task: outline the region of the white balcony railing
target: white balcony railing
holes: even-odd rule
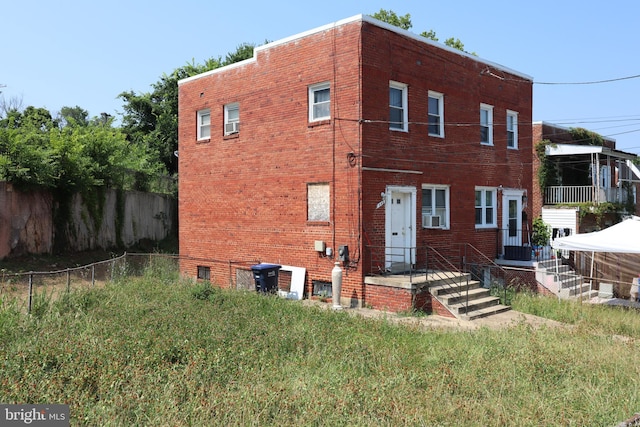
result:
[[[548,205],[561,204],[584,203],[592,202],[593,203],[616,202],[625,203],[628,192],[624,189],[614,188],[599,188],[592,186],[550,186],[545,188],[544,199],[544,203]]]

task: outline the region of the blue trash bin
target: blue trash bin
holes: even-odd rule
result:
[[[251,267],[255,281],[256,292],[265,293],[276,293],[278,286],[278,275],[281,265],[273,264],[258,264]]]

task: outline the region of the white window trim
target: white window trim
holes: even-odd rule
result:
[[[197,140],[209,140],[211,137],[211,113],[210,109],[206,109],[197,111]],[[205,125],[202,124],[202,118],[207,115],[209,116],[209,124]],[[205,127],[209,129],[208,135],[203,135],[203,130]]]
[[[389,88],[397,89],[402,91],[402,106],[403,110],[402,127],[398,128],[391,127],[391,123],[389,123],[389,129],[395,131],[408,132],[408,85],[399,82],[391,81],[389,83]],[[389,103],[389,109],[391,106]]]
[[[431,202],[435,203],[435,194],[435,190],[445,190],[445,215],[444,222],[446,224],[438,227],[431,227],[425,226],[424,220],[422,223],[422,228],[433,229],[439,229],[450,230],[450,186],[446,185],[434,184],[422,184],[421,190],[431,189],[433,192],[432,198],[433,196],[434,198]]]
[[[488,123],[487,122],[488,132],[488,141],[485,142],[481,141],[481,144],[490,146],[494,145],[493,140],[493,106],[486,104],[480,103],[480,121],[482,116],[482,111],[488,111],[487,117]],[[480,122],[480,126],[484,126],[483,125],[481,120]]]
[[[440,133],[438,134],[428,132],[431,137],[432,136],[444,138],[445,134],[444,121],[444,94],[438,92],[432,91],[428,91],[428,97],[433,98],[438,100],[439,112],[439,125]],[[429,111],[427,105],[427,112],[429,117],[431,117]]]
[[[239,103],[231,103],[224,106],[224,134],[225,136],[237,133],[239,132],[239,122],[240,124],[239,115]],[[229,117],[229,110],[236,109],[238,110],[238,119],[230,120]],[[233,123],[237,123],[234,130],[227,130],[227,125]]]
[[[518,141],[518,112],[513,111],[511,110],[507,110],[507,136],[510,130],[508,126],[509,126],[509,118],[513,116],[513,130],[512,128],[514,139],[514,145],[509,147],[508,142],[508,137],[507,140],[507,148],[510,149],[518,149],[519,146]]]
[[[330,83],[328,82],[308,86],[308,118],[309,122],[313,122],[331,119],[331,96]],[[324,90],[329,88],[329,101],[327,101],[329,104],[329,114],[326,116],[314,117],[314,107],[317,103],[314,103],[314,93],[317,91]]]
[[[481,199],[482,204],[480,207],[482,208],[483,214],[482,216],[483,224],[475,224],[475,229],[497,228],[497,212],[498,208],[497,203],[497,187],[475,187],[475,191],[479,191],[483,192]],[[492,223],[488,224],[484,223],[486,217],[485,213],[487,207],[485,203],[486,198],[485,196],[487,191],[491,192],[493,196],[492,199],[493,204],[491,207],[493,208]],[[474,217],[475,215],[475,210],[478,206],[475,205],[475,192],[474,193]]]

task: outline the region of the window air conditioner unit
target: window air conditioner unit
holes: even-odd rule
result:
[[[423,227],[441,227],[441,217],[437,215],[423,215]]]
[[[231,122],[226,124],[225,125],[225,133],[228,134],[238,133],[239,129],[239,122]]]

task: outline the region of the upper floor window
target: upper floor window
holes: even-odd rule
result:
[[[493,227],[497,227],[497,190],[494,188],[489,188],[477,187],[475,191],[475,222],[476,228]]]
[[[444,95],[440,93],[429,91],[428,94],[428,134],[434,136],[444,137]]]
[[[422,226],[425,228],[449,228],[449,186],[424,184],[422,187]]]
[[[480,104],[480,121],[481,143],[488,145],[493,145],[493,106],[485,104]]]
[[[197,112],[197,139],[199,140],[210,139],[210,126],[211,120],[210,109],[202,110]]]
[[[239,103],[232,103],[224,106],[224,134],[227,135],[234,134],[239,132]]]
[[[309,120],[310,122],[330,119],[330,84],[328,83],[316,84],[318,85],[309,86]]]
[[[408,127],[407,91],[407,85],[395,82],[390,82],[390,95],[389,99],[390,113],[390,129],[394,130],[407,131]]]
[[[516,149],[518,146],[518,113],[514,111],[507,110],[506,124],[507,136],[507,147]]]

